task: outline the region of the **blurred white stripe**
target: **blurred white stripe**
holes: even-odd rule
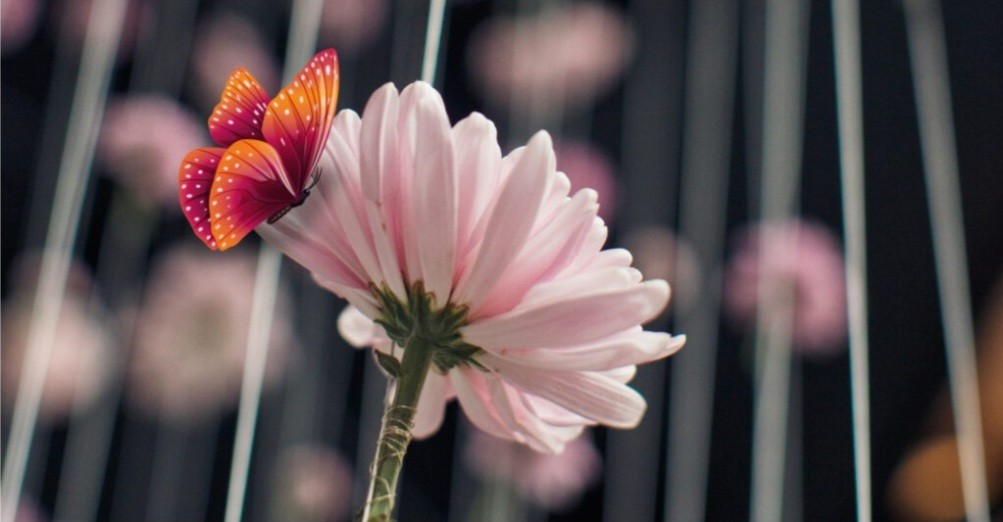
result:
[[[731,163],[731,128],[733,119],[738,37],[738,4],[732,0],[709,0],[692,3],[690,36],[687,55],[681,181],[680,234],[692,244],[708,276],[692,307],[678,316],[674,329],[687,335],[687,345],[670,363],[672,368],[669,416],[665,520],[699,522],[705,519],[708,468],[709,462],[720,308],[720,271],[723,255],[729,171]]]
[[[846,264],[851,389],[857,510],[857,521],[868,522],[872,519],[871,456],[870,442],[871,432],[869,401],[869,364],[866,253],[863,120],[859,6],[857,0],[832,0],[832,7],[839,137]]]
[[[760,176],[761,227],[756,348],[756,363],[752,456],[750,519],[755,522],[779,522],[782,518],[785,487],[786,451],[788,439],[788,409],[790,405],[791,353],[791,333],[795,303],[794,290],[790,284],[777,285],[765,275],[770,267],[779,265],[775,259],[792,255],[796,232],[789,232],[779,239],[780,245],[767,244],[775,238],[770,232],[775,224],[781,226],[796,215],[799,199],[807,46],[808,10],[803,0],[766,0],[762,145]]]
[[[1,519],[13,521],[19,504],[25,471],[37,420],[38,410],[51,355],[56,323],[60,313],[67,278],[96,141],[123,22],[126,0],[96,0],[92,6],[67,132],[39,275],[28,338],[28,352],[23,365],[3,470]]]
[[[966,518],[971,522],[989,522],[989,511],[974,335],[960,188],[945,38],[940,3],[935,0],[906,0],[905,7],[908,39],[917,104],[917,111],[932,228],[933,244],[948,365],[948,373],[957,438]]]

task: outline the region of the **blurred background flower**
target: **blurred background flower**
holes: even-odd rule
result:
[[[219,255],[192,245],[173,249],[156,262],[137,316],[133,351],[129,371],[129,395],[137,406],[176,421],[198,421],[235,405],[239,394],[244,364],[256,266],[254,257],[243,254]],[[283,369],[294,343],[287,297],[279,299],[274,313],[265,379],[266,385],[275,384],[283,374]]]
[[[256,26],[242,16],[232,13],[210,17],[200,23],[196,32],[188,85],[193,91],[202,113],[208,114],[220,99],[220,94],[234,69],[241,67],[250,72],[267,93],[273,93],[279,88],[280,70],[273,50],[268,47],[265,39]]]
[[[484,481],[499,480],[512,484],[526,500],[549,511],[561,511],[577,503],[586,490],[598,480],[602,467],[601,458],[588,432],[567,443],[563,453],[554,455],[535,451],[524,445],[494,437],[474,428],[469,431],[469,437],[464,452],[464,460],[468,468]]]
[[[332,522],[348,520],[352,509],[351,502],[352,474],[350,466],[343,456],[334,449],[314,444],[307,444],[288,448],[279,456],[278,469],[276,476],[276,490],[279,497],[277,505],[277,520],[294,520],[306,522]]]
[[[386,0],[325,0],[321,20],[320,37],[321,47],[328,45],[336,47],[340,53],[352,54],[372,43],[384,28],[388,13],[388,6]]]
[[[39,0],[1,0],[0,5],[0,53],[5,54],[16,52],[33,36],[36,29],[41,7]]]
[[[740,324],[747,326],[755,324],[759,295],[759,278],[762,274],[774,283],[789,285],[793,296],[793,346],[803,354],[824,356],[845,348],[846,328],[846,288],[843,258],[838,240],[831,231],[819,224],[808,221],[794,221],[778,225],[755,225],[744,228],[736,234],[732,257],[726,269],[724,303],[725,311]],[[789,240],[789,249],[781,249],[766,258],[771,264],[763,267],[763,240],[768,244],[783,245]]]
[[[171,99],[156,95],[138,95],[113,99],[107,107],[98,144],[98,159],[115,181],[126,188],[139,200],[148,205],[158,205],[174,211],[178,211],[177,188],[177,171],[182,159],[189,150],[207,143],[208,138],[204,123],[185,107]]]
[[[98,299],[92,295],[90,276],[86,268],[77,262],[71,269],[70,281],[57,324],[46,326],[55,330],[51,358],[41,401],[40,416],[47,421],[64,420],[76,411],[85,411],[104,391],[119,362],[119,354],[115,336],[110,329]],[[26,355],[37,276],[37,256],[28,256],[22,260],[21,269],[17,277],[18,287],[4,301],[2,309],[2,374],[3,408],[8,411],[13,405],[20,382],[21,369]]]
[[[633,46],[633,36],[621,12],[606,4],[596,2],[568,3],[564,8],[547,10],[540,14],[515,17],[497,17],[480,26],[470,42],[469,65],[475,81],[486,97],[498,104],[514,103],[524,108],[561,105],[578,108],[586,105],[607,92],[619,78],[629,60]]]

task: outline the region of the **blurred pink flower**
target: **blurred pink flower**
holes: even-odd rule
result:
[[[135,404],[149,411],[159,411],[169,419],[180,421],[199,421],[235,404],[240,391],[250,317],[253,285],[256,269],[255,258],[244,255],[217,256],[201,249],[179,248],[164,255],[156,264],[151,274],[142,305],[137,314],[134,347],[129,374],[131,398]],[[289,319],[288,300],[283,297],[278,302],[273,319],[266,372],[266,385],[276,383],[281,376],[293,342]]]
[[[0,53],[7,55],[17,51],[34,35],[36,29],[40,7],[38,0],[0,0]]]
[[[644,398],[625,384],[635,375],[635,365],[672,355],[685,340],[665,333],[643,331],[640,324],[656,316],[667,304],[670,289],[664,281],[644,281],[625,250],[600,251],[608,232],[597,216],[596,192],[585,188],[571,196],[569,179],[557,171],[550,137],[543,131],[502,159],[493,123],[476,113],[451,128],[442,99],[428,84],[417,82],[399,94],[390,83],[377,91],[367,104],[363,118],[346,109],[337,116],[321,164],[323,173],[309,198],[272,225],[261,225],[256,230],[268,241],[311,271],[319,284],[346,298],[368,318],[395,321],[388,301],[407,302],[429,295],[431,314],[461,314],[446,344],[439,344],[417,409],[415,435],[427,435],[439,429],[446,401],[454,394],[476,426],[496,436],[523,442],[538,450],[557,452],[587,426],[599,424],[623,428],[636,426],[646,409]],[[371,322],[350,316],[339,323],[345,337],[359,345],[374,342],[381,333]]]
[[[371,43],[380,33],[385,25],[388,9],[386,0],[325,0],[321,18],[320,41],[325,44],[338,48],[341,53],[357,51]]]
[[[74,413],[75,401],[84,408],[95,401],[106,388],[118,360],[115,340],[102,313],[90,299],[90,277],[85,268],[76,264],[71,269],[70,278],[58,321],[54,326],[55,336],[39,413],[42,418],[50,421],[65,418]],[[2,322],[2,379],[3,405],[5,409],[12,407],[16,396],[28,341],[37,272],[37,266],[24,265],[16,277],[19,285],[3,305]]]
[[[623,72],[632,52],[633,37],[627,22],[621,12],[604,4],[587,2],[573,4],[559,10],[550,10],[539,16],[512,18],[497,17],[478,29],[472,38],[469,56],[471,71],[487,96],[499,103],[514,103],[524,108],[561,105],[576,107],[586,105],[608,90]]]
[[[559,142],[555,147],[557,169],[567,175],[571,183],[571,191],[575,192],[584,188],[590,188],[598,193],[598,214],[608,226],[612,224],[615,214],[618,193],[614,166],[602,152],[588,144],[576,142]]]
[[[524,446],[494,437],[473,429],[465,447],[464,456],[468,468],[483,479],[503,480],[513,485],[523,497],[533,503],[550,511],[560,511],[575,505],[586,491],[599,477],[602,465],[600,456],[587,433],[568,442],[563,453],[555,455],[536,452]]]
[[[279,501],[280,519],[310,522],[332,522],[346,519],[351,509],[352,472],[346,460],[336,451],[322,446],[312,445],[304,445],[285,450],[281,456],[278,465],[277,483],[280,496]]]
[[[213,108],[218,102],[230,75],[236,68],[241,67],[254,72],[254,77],[267,92],[274,92],[279,88],[280,73],[278,64],[259,31],[252,23],[237,15],[229,14],[223,16],[216,16],[199,24],[194,43],[190,81],[200,105],[207,111]]]
[[[158,95],[141,95],[121,98],[111,102],[106,110],[97,150],[98,158],[110,175],[119,183],[125,186],[141,201],[149,205],[159,205],[177,211],[177,167],[188,151],[204,142],[203,125],[191,112],[173,100]]]
[[[844,263],[838,239],[824,226],[811,222],[793,221],[789,223],[768,227],[763,238],[763,225],[751,226],[738,233],[731,261],[726,269],[724,303],[726,312],[742,324],[750,325],[756,321],[759,273],[763,272],[772,281],[791,285],[794,298],[792,340],[795,348],[806,354],[825,355],[841,349],[846,335],[846,305]],[[773,266],[761,267],[761,243],[764,239],[772,244],[782,245],[789,240],[790,249],[786,253],[782,247],[771,255]]]
[[[80,48],[84,42],[94,0],[56,0],[54,10],[55,24],[53,28],[59,37],[68,36],[70,45]],[[123,61],[131,58],[140,40],[148,36],[149,29],[154,24],[149,10],[144,10],[142,0],[128,0],[123,20],[124,24],[120,38],[117,54],[117,59]],[[106,16],[105,12],[100,15]]]
[[[622,242],[625,248],[633,253],[635,266],[650,277],[667,280],[673,289],[673,306],[677,309],[684,308],[691,303],[701,285],[702,274],[696,253],[687,241],[666,228],[655,226],[648,226],[632,230],[626,234]]]

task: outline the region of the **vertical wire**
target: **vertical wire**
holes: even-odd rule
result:
[[[706,497],[712,421],[721,283],[719,274],[723,253],[736,73],[738,6],[733,0],[692,2],[690,42],[687,53],[682,162],[680,233],[693,245],[702,264],[711,274],[691,307],[677,318],[676,328],[687,334],[688,347],[672,359],[669,416],[665,520],[699,522],[705,519]]]
[[[753,428],[750,519],[755,522],[781,521],[783,514],[790,397],[791,363],[791,330],[793,325],[794,293],[791,285],[768,280],[767,273],[780,257],[792,255],[796,232],[785,228],[782,237],[776,238],[771,231],[791,220],[798,207],[802,150],[807,22],[808,9],[803,0],[766,0],[763,103],[762,148],[760,172],[761,190],[759,197],[761,223],[756,349],[757,365]]]
[[[246,353],[245,365],[242,383],[224,518],[225,522],[239,522],[242,518],[257,418],[259,411],[273,316],[278,291],[282,260],[280,252],[266,244],[262,244],[259,251]],[[310,57],[316,45],[323,6],[322,0],[295,0],[292,7],[289,35],[283,76],[285,81],[289,81]]]
[[[59,318],[72,252],[76,237],[96,140],[96,131],[106,99],[123,20],[125,0],[97,0],[91,10],[81,61],[80,72],[74,93],[65,146],[61,157],[58,177],[34,301],[27,348],[28,352],[21,370],[21,378],[11,423],[10,439],[4,464],[0,513],[2,520],[14,520],[21,494],[25,472],[37,421],[38,410],[50,361],[55,332],[54,326]]]
[[[857,0],[832,0],[832,7],[840,163],[841,167],[842,198],[845,244],[850,363],[851,397],[857,518],[858,522],[870,522],[872,517],[870,393],[869,388],[869,365],[865,208],[863,121],[859,4]]]
[[[946,45],[940,3],[935,0],[908,0],[904,2],[908,39],[917,104],[917,112],[931,220],[933,244],[948,365],[948,376],[957,435],[962,488],[966,518],[971,522],[989,522],[989,511],[974,335],[970,298],[959,174],[952,113]]]

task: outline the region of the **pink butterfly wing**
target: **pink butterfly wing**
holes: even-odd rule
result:
[[[328,137],[335,114],[338,91],[339,69],[337,55],[332,48],[318,53],[268,105],[263,121],[262,130],[265,138],[278,152],[290,178],[289,182],[293,187],[303,190],[309,181]]]
[[[213,181],[209,204],[211,214],[212,234],[222,252],[235,245],[262,222],[298,201],[301,196],[302,188],[290,186],[287,181],[281,156],[269,143],[258,140],[240,140],[230,146],[223,155]]]
[[[209,208],[209,194],[216,170],[226,149],[215,147],[204,147],[192,150],[183,159],[178,173],[179,195],[179,201],[185,216],[197,237],[205,243],[207,247],[213,250],[217,250],[217,244],[210,229]]]
[[[269,97],[252,75],[242,68],[237,68],[229,77],[220,98],[208,120],[209,131],[213,141],[225,148],[240,139],[264,139],[261,128],[269,101]]]

